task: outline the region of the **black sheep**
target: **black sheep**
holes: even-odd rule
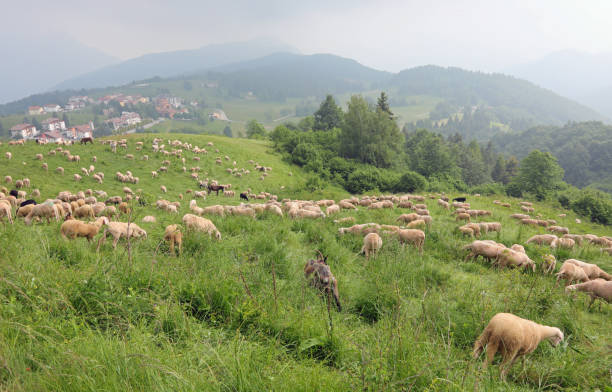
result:
[[[243,199],[247,201],[249,200],[248,198],[248,194],[245,192],[241,193],[240,194],[240,199]]]
[[[18,191],[16,190],[11,190],[9,193],[9,195],[14,196],[12,197],[18,198]]]
[[[462,202],[460,203],[466,202],[466,197],[456,197],[458,198],[454,198],[453,201]]]

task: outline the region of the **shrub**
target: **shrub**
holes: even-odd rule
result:
[[[563,194],[558,196],[558,200],[562,207],[567,208],[571,207],[570,206],[570,199],[565,195]]]
[[[572,210],[579,214],[590,217],[591,221],[607,225],[612,224],[612,201],[609,197],[605,197],[601,192],[588,190],[582,192],[581,196],[573,202],[571,204]]]
[[[489,183],[475,186],[471,188],[471,192],[469,193],[475,194],[477,193],[483,195],[502,195],[506,192],[503,184],[499,183]]]
[[[346,184],[346,188],[349,192],[354,193],[363,193],[371,190],[377,188],[381,179],[380,173],[377,169],[370,167],[358,169],[349,175]]]
[[[505,186],[505,191],[508,196],[515,197],[522,197],[522,190],[521,185],[515,182],[512,182]]]
[[[406,172],[400,177],[393,190],[396,192],[406,192],[411,193],[415,192],[420,191],[426,188],[427,184],[427,180],[423,176],[418,173],[411,171]]]

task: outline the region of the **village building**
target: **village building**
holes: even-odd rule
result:
[[[64,131],[66,130],[66,126],[64,121],[54,117],[51,117],[41,122],[42,130],[45,131]]]
[[[11,137],[17,139],[31,139],[38,135],[38,132],[35,126],[31,124],[24,123],[22,124],[18,124],[10,128]]]
[[[28,114],[31,115],[39,115],[44,113],[44,111],[42,107],[40,106],[30,106],[28,109]]]

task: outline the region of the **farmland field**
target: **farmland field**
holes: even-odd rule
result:
[[[360,253],[362,237],[350,234],[340,235],[334,219],[353,216],[357,223],[374,222],[393,225],[404,209],[369,210],[363,207],[316,220],[282,218],[266,212],[253,218],[241,216],[209,216],[221,233],[221,241],[198,233],[185,232],[182,256],[171,256],[162,236],[166,225],[180,223],[192,197],[186,190],[199,190],[196,181],[190,178],[189,167],[200,166],[200,178],[232,184],[236,198],[212,195],[197,200],[198,205],[239,204],[238,193],[251,189],[253,193],[269,192],[281,198],[317,199],[350,197],[343,189],[332,186],[312,194],[305,189],[307,173],[283,161],[266,142],[205,135],[162,134],[128,136],[128,149],[113,154],[106,144],[67,146],[72,155],[79,155],[82,162],[68,162],[63,155],[47,155],[56,145],[0,146],[0,179],[9,174],[15,180],[27,177],[42,194],[38,201],[56,197],[60,191],[105,190],[109,196],[122,195],[124,185],[140,192],[149,205],[132,204],[132,220],[148,232],[146,239],[131,240],[129,250],[123,239],[114,251],[109,239],[99,248],[83,239],[65,240],[59,236],[60,222],[25,224],[22,219],[0,226],[0,380],[2,390],[19,391],[251,391],[274,390],[283,391],[426,390],[430,391],[489,390],[528,391],[532,390],[609,391],[612,359],[612,305],[601,303],[587,309],[588,299],[584,294],[566,295],[561,287],[555,287],[554,277],[540,273],[541,256],[552,252],[560,262],[571,257],[593,263],[612,273],[612,257],[589,245],[569,251],[526,244],[526,252],[539,265],[536,273],[513,269],[499,270],[482,261],[464,263],[466,252],[460,249],[471,241],[457,233],[454,216],[437,205],[436,199],[425,199],[434,221],[428,230],[423,254],[408,246],[404,249],[392,235],[384,235],[381,253],[367,261]],[[521,364],[517,362],[503,383],[497,365],[481,371],[480,361],[471,358],[472,345],[490,318],[498,312],[508,312],[563,330],[566,340],[556,349],[545,342]],[[494,197],[467,197],[473,208],[491,210],[493,216],[482,220],[502,222],[502,232],[483,235],[510,247],[545,229],[520,226],[508,216],[519,211],[518,199],[495,197],[513,204],[511,209],[492,204]],[[328,310],[326,303],[304,280],[303,266],[319,250],[325,255],[338,283],[343,311]],[[575,224],[576,215],[551,204],[534,202],[536,212],[579,234],[612,235],[611,228],[587,222]],[[186,174],[179,159],[151,151],[153,136],[182,140],[208,150],[198,163],[191,151],[184,150]],[[72,176],[91,164],[106,176],[103,185],[84,175],[79,183]],[[178,215],[155,208],[156,199],[182,202]],[[115,173],[129,171],[139,178],[138,184],[125,184],[115,180]],[[252,172],[237,178],[226,171],[234,163]],[[263,181],[250,160],[273,169]],[[166,158],[172,161],[167,172],[151,178]],[[145,215],[155,215],[157,223],[142,223]],[[136,141],[144,141],[143,151],[136,151]],[[43,161],[35,160],[36,153],[44,154]],[[48,173],[41,168],[42,161],[48,163]],[[65,169],[63,176],[55,170],[59,165]]]

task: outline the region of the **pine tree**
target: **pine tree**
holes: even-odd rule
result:
[[[377,101],[377,110],[381,111],[388,114],[390,118],[393,118],[394,116],[393,112],[390,109],[390,107],[388,101],[388,97],[384,91],[383,91]]]
[[[313,129],[327,131],[341,126],[342,120],[342,111],[335,101],[332,95],[328,94],[325,99],[321,104],[318,110],[314,114],[314,124]]]

